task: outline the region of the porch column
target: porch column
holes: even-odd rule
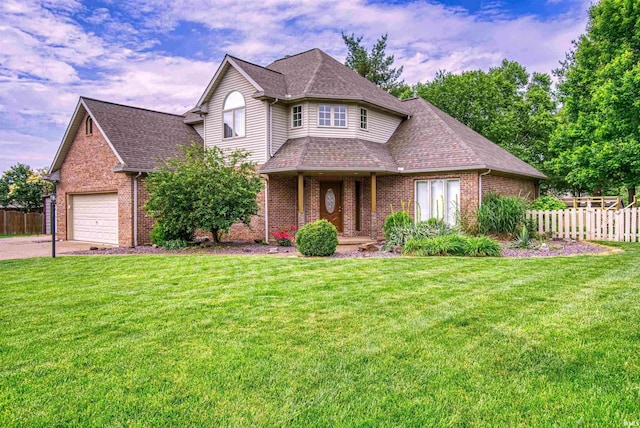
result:
[[[297,213],[298,229],[304,226],[304,177],[302,172],[299,172],[297,179],[297,191],[298,195],[297,198]]]
[[[376,202],[377,192],[376,188],[377,184],[377,181],[375,172],[372,172],[371,175],[371,207],[371,238],[376,239],[378,234],[377,227],[377,200]]]

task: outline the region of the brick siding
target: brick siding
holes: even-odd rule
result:
[[[60,169],[60,182],[57,186],[57,237],[64,240],[71,239],[68,226],[69,218],[71,211],[71,198],[73,194],[84,193],[98,193],[117,192],[118,198],[118,240],[119,246],[133,246],[133,214],[132,191],[133,182],[131,176],[123,173],[115,173],[111,171],[119,162],[117,158],[102,135],[94,124],[92,135],[85,135],[86,115],[78,130]]]

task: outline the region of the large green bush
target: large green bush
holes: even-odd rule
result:
[[[482,257],[490,256],[495,257],[500,256],[501,252],[501,247],[497,242],[485,236],[471,237],[456,235],[442,235],[431,238],[419,239],[413,239],[407,242],[403,252],[404,255],[419,256],[459,256]]]
[[[388,216],[385,222],[386,229],[385,233],[386,241],[384,249],[388,250],[394,246],[404,247],[407,241],[414,239],[430,238],[437,236],[457,234],[459,229],[448,225],[441,219],[432,218],[426,221],[414,223],[406,213],[401,211]],[[400,212],[408,216],[405,218]],[[406,219],[410,220],[407,223]]]
[[[298,249],[304,256],[329,256],[335,253],[336,248],[338,244],[337,231],[334,225],[323,219],[306,225],[299,230],[296,236],[296,241]]]
[[[477,225],[479,233],[484,234],[490,233],[511,235],[517,232],[520,227],[526,223],[526,211],[528,208],[528,203],[524,198],[513,196],[505,196],[491,193],[485,196],[482,204],[477,213]]]
[[[542,195],[536,199],[530,208],[534,210],[563,210],[567,208],[566,204],[557,198],[549,195]]]

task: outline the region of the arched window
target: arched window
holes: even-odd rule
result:
[[[89,115],[86,120],[85,126],[86,128],[86,135],[92,135],[93,127],[92,119]]]
[[[244,98],[240,92],[234,91],[227,96],[224,102],[223,111],[224,133],[224,138],[241,137],[245,136],[245,102]]]

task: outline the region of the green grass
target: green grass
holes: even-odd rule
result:
[[[627,252],[608,256],[541,259],[400,258],[396,259],[307,259],[268,257],[152,256],[43,258],[0,262],[0,426],[403,426],[638,426],[640,415],[640,245],[621,245]]]
[[[5,238],[26,237],[33,236],[39,236],[39,234],[0,234],[0,239]],[[46,236],[45,234],[44,236]]]

